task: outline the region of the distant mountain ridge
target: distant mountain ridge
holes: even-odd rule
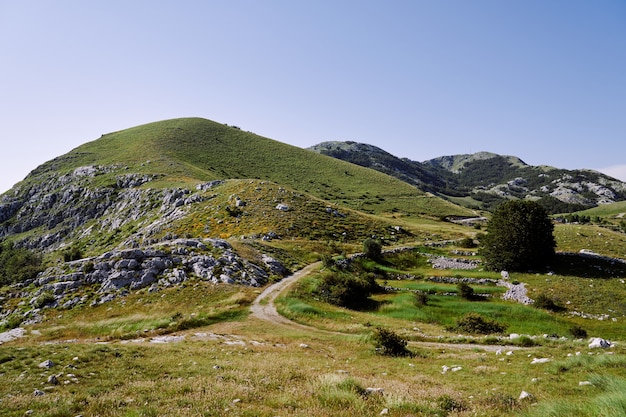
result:
[[[377,147],[350,141],[344,142],[333,141],[321,143],[310,148],[313,151],[377,170],[396,177],[419,188],[445,197],[459,204],[474,208],[491,209],[504,200],[512,198],[526,198],[536,200],[546,207],[551,213],[570,212],[611,203],[626,200],[626,183],[596,171],[584,169],[576,170],[561,169],[549,166],[530,166],[516,156],[506,156],[485,152],[444,156],[421,162],[397,157]]]

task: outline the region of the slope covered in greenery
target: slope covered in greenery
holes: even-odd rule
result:
[[[191,185],[203,181],[222,179],[255,179],[268,180],[326,200],[375,213],[381,213],[395,209],[413,214],[448,215],[472,215],[469,211],[444,201],[425,194],[414,187],[387,175],[292,146],[226,125],[199,118],[187,118],[156,122],[104,135],[97,140],[87,143],[60,157],[40,167],[30,175],[33,180],[38,174],[52,169],[62,174],[81,166],[94,164],[103,165],[125,165],[130,172],[163,175],[159,182],[164,185]],[[380,204],[390,199],[398,200],[398,207],[392,202]]]

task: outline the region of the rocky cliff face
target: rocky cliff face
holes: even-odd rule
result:
[[[161,226],[185,214],[180,208],[209,198],[203,193],[194,193],[186,189],[162,189],[136,188],[156,179],[158,175],[128,174],[124,173],[125,168],[117,166],[88,166],[77,168],[71,173],[58,177],[53,174],[38,175],[35,181],[26,181],[1,197],[0,202],[0,238],[11,235],[25,235],[18,244],[31,249],[46,250],[58,248],[70,236],[75,237],[78,232],[83,234],[108,233],[119,229],[133,222],[142,236],[147,237],[159,230]],[[103,184],[98,184],[98,176],[119,172],[114,181]]]

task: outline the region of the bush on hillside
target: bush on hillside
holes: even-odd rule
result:
[[[24,280],[35,278],[43,269],[41,256],[33,252],[23,248],[17,248],[12,244],[7,242],[0,245],[0,285],[9,285],[13,283],[26,281]]]
[[[506,328],[506,326],[495,321],[485,318],[478,314],[473,312],[470,312],[458,320],[456,326],[453,330],[471,334],[485,334],[503,333]]]
[[[79,247],[72,247],[67,250],[63,252],[63,258],[64,262],[69,262],[81,259],[83,258],[83,254]]]
[[[549,296],[545,294],[539,294],[535,299],[533,305],[534,307],[550,311],[555,312],[561,311],[563,309],[561,306],[557,305],[555,301]]]
[[[425,306],[428,304],[428,300],[429,298],[427,292],[418,291],[416,293],[415,291],[414,301],[415,305],[419,307],[421,306]]]
[[[392,331],[379,327],[374,334],[374,341],[377,352],[383,355],[388,356],[400,357],[413,356],[413,353],[406,347],[408,342],[400,337],[399,335]]]
[[[321,283],[317,287],[316,293],[325,301],[335,305],[355,309],[365,308],[370,302],[370,297],[372,293],[379,290],[379,285],[376,283],[374,274],[364,274],[363,276],[331,270],[323,275]]]
[[[589,336],[588,335],[587,331],[583,328],[577,325],[574,325],[569,329],[570,333],[574,338],[579,339],[585,339]]]
[[[463,248],[474,248],[478,245],[474,242],[474,239],[470,237],[465,237],[459,242],[459,246]]]
[[[382,247],[381,243],[371,238],[367,238],[363,243],[364,252],[365,256],[372,260],[376,260],[380,259],[382,252]]]
[[[467,300],[472,300],[475,298],[474,291],[472,287],[465,283],[458,283],[457,288],[458,292],[461,297]]]

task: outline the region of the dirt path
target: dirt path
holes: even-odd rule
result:
[[[253,317],[276,324],[281,324],[311,329],[319,330],[312,327],[299,324],[288,319],[278,313],[274,302],[277,296],[301,278],[307,275],[321,264],[321,261],[311,264],[287,277],[267,287],[253,302],[250,308]]]
[[[311,264],[278,282],[271,285],[264,290],[253,302],[250,308],[253,317],[279,325],[284,325],[309,331],[320,332],[330,334],[336,334],[349,336],[349,334],[325,330],[295,322],[279,314],[276,308],[275,301],[278,296],[300,279],[319,267],[321,261]],[[508,350],[519,350],[519,346],[484,345],[478,344],[461,344],[434,342],[408,342],[411,345],[437,349],[480,349],[494,352]]]

